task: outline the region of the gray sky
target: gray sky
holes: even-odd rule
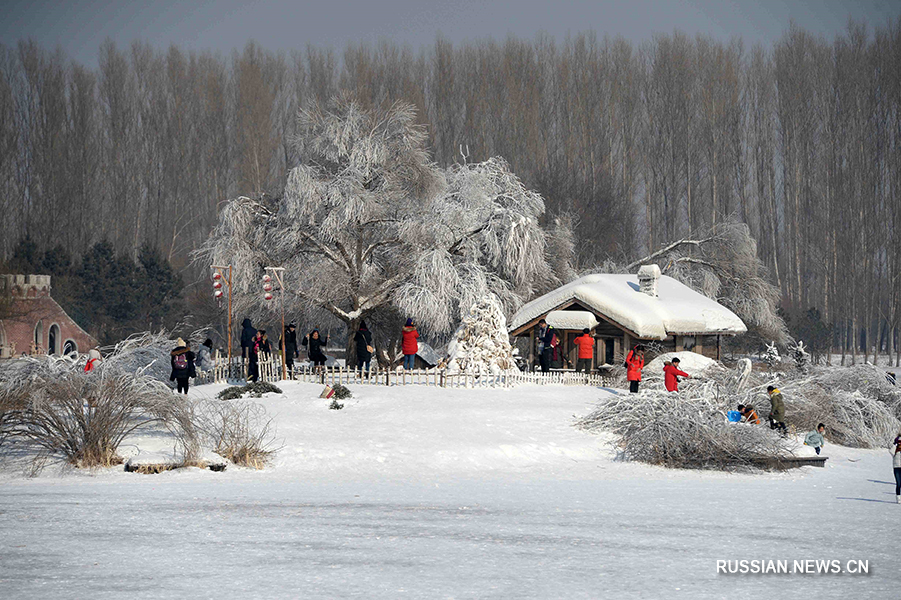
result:
[[[342,0],[299,1],[167,0],[6,0],[0,15],[0,43],[13,46],[19,39],[31,37],[47,47],[61,46],[69,56],[89,65],[96,65],[98,46],[109,36],[122,47],[139,38],[164,49],[174,43],[189,49],[218,51],[226,54],[254,39],[264,47],[275,50],[302,48],[309,44],[342,48],[349,42],[390,40],[415,47],[432,43],[439,32],[454,43],[491,37],[501,40],[509,34],[529,38],[542,31],[562,41],[567,34],[591,29],[639,42],[650,38],[653,34],[678,29],[691,34],[701,32],[723,39],[740,35],[748,46],[758,42],[769,45],[780,37],[791,20],[810,31],[830,38],[845,28],[849,17],[881,26],[901,15],[901,3],[896,0],[809,0],[787,1],[763,0],[633,0],[629,2],[606,0],[368,0],[351,2]]]

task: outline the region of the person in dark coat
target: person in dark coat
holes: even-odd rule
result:
[[[354,338],[356,349],[357,367],[368,373],[370,368],[373,350],[372,338],[372,334],[368,329],[365,321],[362,321],[357,332],[355,333]]]
[[[257,331],[252,325],[250,318],[245,318],[242,323],[242,330],[241,335],[242,361],[246,363],[249,362]]]
[[[189,386],[189,378],[196,377],[195,364],[195,354],[190,350],[190,346],[181,338],[177,339],[177,347],[170,352],[170,358],[172,369],[170,381],[177,381],[177,392],[187,394]]]
[[[262,334],[259,332],[255,332],[248,349],[248,382],[256,382],[259,377],[259,365],[260,343],[262,340]]]
[[[301,342],[303,346],[308,348],[308,356],[310,361],[317,367],[321,367],[325,364],[326,358],[324,351],[328,338],[327,337],[321,337],[318,329],[314,329],[311,333],[307,334]]]
[[[537,339],[537,349],[539,356],[539,360],[542,372],[549,372],[554,350],[552,343],[555,335],[555,331],[552,327],[548,326],[545,320],[541,319],[538,324]]]
[[[287,370],[293,373],[294,359],[298,357],[296,326],[292,321],[285,329],[283,338],[284,346],[284,359]]]

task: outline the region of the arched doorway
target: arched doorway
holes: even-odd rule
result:
[[[60,348],[60,330],[58,325],[54,323],[50,327],[48,335],[48,344],[47,353],[51,355],[58,355]]]
[[[78,352],[76,341],[70,339],[65,342],[63,350],[63,355],[67,355]]]
[[[42,321],[38,321],[35,327],[34,332],[34,340],[33,340],[35,351],[40,351],[44,347],[43,340],[43,325]]]

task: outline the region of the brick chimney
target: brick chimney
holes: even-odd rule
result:
[[[658,282],[661,272],[657,264],[642,265],[637,272],[641,292],[653,297],[658,297]]]

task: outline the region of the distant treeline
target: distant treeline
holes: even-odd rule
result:
[[[406,100],[418,106],[439,165],[503,155],[526,184],[545,196],[549,216],[572,218],[578,238],[576,268],[585,269],[608,258],[637,257],[651,249],[733,217],[748,223],[774,281],[783,290],[785,310],[803,314],[815,307],[841,349],[892,349],[899,317],[901,226],[901,20],[873,30],[855,22],[833,40],[821,39],[792,25],[773,47],[745,48],[740,40],[725,43],[706,36],[660,35],[643,45],[585,34],[558,41],[548,37],[452,44],[442,38],[418,51],[388,43],[349,47],[339,54],[323,48],[275,54],[252,43],[229,57],[172,48],[162,52],[143,42],[124,48],[104,43],[94,70],[28,41],[0,50],[0,257],[7,257],[25,232],[42,248],[63,247],[75,255],[108,238],[117,252],[137,256],[148,243],[179,268],[212,227],[218,202],[237,195],[281,192],[287,169],[295,163],[290,142],[298,109],[346,90],[371,105]]]

